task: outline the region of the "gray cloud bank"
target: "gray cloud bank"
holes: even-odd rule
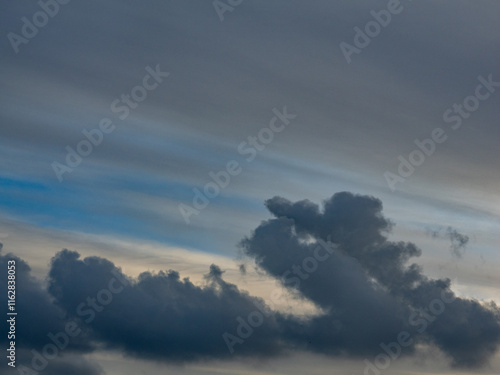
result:
[[[81,258],[77,252],[62,249],[52,260],[46,286],[31,276],[27,263],[11,254],[0,254],[0,269],[4,272],[10,259],[17,260],[17,309],[21,322],[17,334],[18,363],[32,369],[33,349],[42,354],[44,346],[53,342],[47,335],[65,332],[68,323],[76,325],[79,333],[71,338],[58,357],[49,361],[45,374],[61,373],[63,367],[72,366],[69,374],[99,374],[103,371],[98,366],[83,359],[68,361],[71,357],[100,350],[115,349],[127,355],[154,360],[181,363],[190,361],[244,357],[273,357],[300,350],[334,356],[366,358],[380,353],[380,344],[396,341],[401,332],[409,332],[411,341],[402,354],[411,355],[417,344],[433,345],[449,356],[451,366],[473,368],[485,365],[498,348],[500,341],[500,311],[497,306],[454,296],[448,279],[433,280],[423,275],[419,266],[409,261],[422,253],[413,243],[388,241],[387,236],[393,224],[382,215],[382,202],[376,198],[341,192],[324,201],[323,208],[307,200],[292,202],[277,196],[265,202],[274,218],[262,222],[240,245],[245,254],[253,258],[260,269],[281,281],[284,286],[301,298],[313,301],[324,314],[306,319],[269,310],[259,328],[243,342],[234,345],[234,355],[230,351],[221,334],[238,330],[237,316],[247,316],[264,302],[224,280],[222,270],[213,264],[200,287],[175,271],[145,272],[135,279],[126,276],[109,260],[98,257]],[[304,259],[311,256],[322,241],[333,243],[329,256],[306,270]],[[444,295],[450,302],[437,314],[430,304]],[[1,277],[0,286],[6,291],[6,277]],[[6,306],[6,294],[2,293],[0,302]]]

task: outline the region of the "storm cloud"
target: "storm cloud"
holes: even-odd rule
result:
[[[30,375],[36,374],[33,369],[33,365],[43,367],[43,373],[47,375],[59,375],[63,373],[68,373],[82,375],[99,375],[103,374],[100,366],[85,359],[81,354],[92,352],[95,348],[86,332],[72,338],[62,355],[47,361],[43,360],[43,348],[48,344],[54,344],[49,335],[55,335],[65,331],[65,326],[68,321],[66,309],[61,308],[46,289],[41,281],[31,276],[31,270],[28,264],[12,253],[0,254],[0,267],[3,277],[0,281],[0,287],[3,291],[7,291],[7,267],[8,261],[15,261],[16,280],[16,302],[15,306],[17,314],[16,318],[17,322],[15,336],[17,360],[16,365],[18,372],[12,367],[11,372]],[[7,293],[1,293],[0,302],[3,306],[7,306]],[[4,319],[1,324],[3,333],[8,331],[6,323]],[[0,243],[0,253],[3,247]]]
[[[277,278],[290,263],[300,263],[318,241],[329,241],[339,246],[340,251],[334,254],[325,266],[305,278],[297,287],[301,295],[328,309],[328,314],[319,319],[318,329],[329,337],[318,350],[348,352],[354,355],[364,354],[371,347],[377,347],[380,342],[394,341],[399,331],[418,332],[413,343],[432,342],[450,357],[453,365],[471,367],[482,365],[496,350],[500,341],[499,309],[493,304],[487,305],[475,300],[457,298],[450,289],[450,279],[433,280],[426,277],[416,263],[410,263],[411,258],[419,257],[422,251],[413,243],[388,241],[387,236],[393,224],[382,215],[382,202],[375,198],[341,191],[325,201],[322,210],[315,204],[306,200],[293,203],[278,196],[266,201],[266,206],[276,218],[263,223],[254,231],[253,235],[241,242],[246,254],[254,257],[259,265]],[[427,322],[417,319],[427,313],[431,302],[442,297],[454,301],[440,310],[438,316],[431,316]],[[329,333],[325,333],[325,319],[330,323],[339,322]],[[301,239],[308,239],[308,244],[301,243]],[[311,327],[315,326],[316,320],[312,320]]]
[[[496,305],[457,297],[450,288],[450,279],[429,279],[411,259],[419,256],[422,250],[410,242],[391,242],[386,238],[394,224],[382,215],[382,202],[376,198],[341,192],[324,201],[323,208],[307,200],[292,202],[278,196],[266,201],[266,206],[275,217],[262,223],[239,244],[246,255],[254,259],[257,267],[279,281],[298,298],[313,302],[323,313],[308,318],[284,314],[267,307],[262,299],[255,297],[224,280],[224,271],[212,264],[205,277],[203,285],[196,285],[173,270],[141,273],[137,278],[128,277],[110,261],[101,257],[81,258],[76,251],[62,250],[52,258],[46,287],[30,275],[29,265],[17,257],[18,268],[19,312],[30,318],[19,332],[23,362],[30,359],[29,349],[40,348],[48,342],[47,333],[63,331],[66,322],[76,322],[81,332],[51,365],[53,370],[65,365],[67,357],[99,350],[118,350],[129,356],[174,363],[238,357],[275,357],[299,350],[335,357],[365,358],[380,352],[380,344],[396,341],[400,332],[408,332],[412,339],[402,354],[409,355],[415,352],[417,343],[436,346],[449,357],[451,365],[461,367],[481,367],[497,351],[500,340],[500,311]],[[243,342],[238,342],[232,355],[223,337],[223,332],[237,332],[238,317],[246,317],[259,306],[267,311],[260,327]],[[81,374],[99,374],[99,368],[90,363],[80,362]],[[445,301],[439,310],[433,302],[439,299]],[[2,267],[12,254],[1,256]],[[27,307],[37,301],[37,312]]]

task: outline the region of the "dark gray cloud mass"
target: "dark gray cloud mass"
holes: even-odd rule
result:
[[[269,310],[260,327],[248,338],[234,346],[236,357],[269,357],[283,355],[293,350],[306,350],[331,356],[362,357],[379,354],[381,343],[395,342],[401,331],[409,332],[413,343],[403,350],[405,355],[413,353],[417,343],[435,345],[448,355],[452,365],[462,367],[477,367],[485,364],[496,351],[500,342],[500,310],[493,304],[487,305],[475,300],[456,297],[451,290],[449,279],[435,280],[427,278],[416,264],[409,264],[410,259],[420,255],[421,250],[412,243],[388,241],[386,236],[393,224],[383,216],[381,201],[372,197],[342,192],[325,201],[322,209],[308,200],[293,203],[277,196],[265,203],[275,218],[262,222],[250,236],[240,241],[244,253],[253,258],[259,268],[282,282],[284,286],[299,297],[313,301],[324,313],[306,320]],[[67,322],[76,322],[81,331],[50,365],[45,373],[64,373],[59,369],[70,365],[68,357],[96,350],[118,349],[127,355],[161,361],[180,362],[209,359],[229,359],[233,357],[222,337],[223,332],[237,332],[237,317],[246,317],[264,302],[223,280],[223,270],[215,265],[211,266],[202,286],[195,285],[175,271],[153,273],[144,272],[136,279],[128,278],[109,260],[98,257],[81,258],[77,252],[62,249],[52,260],[46,288],[31,276],[29,265],[10,254],[0,256],[2,270],[6,269],[7,259],[17,259],[18,294],[18,310],[24,320],[18,331],[20,362],[30,364],[32,348],[39,350],[49,342],[46,334],[63,331]],[[81,360],[71,362],[75,374],[99,374],[101,370],[92,363]],[[432,306],[433,301],[442,300],[447,302]],[[0,282],[5,288],[5,277]]]
[[[68,320],[66,311],[55,304],[53,298],[37,279],[31,276],[29,264],[11,253],[6,254],[0,254],[0,267],[2,275],[0,286],[2,291],[7,291],[7,268],[9,260],[15,260],[16,278],[16,304],[17,320],[15,336],[17,361],[16,363],[19,373],[12,368],[11,373],[18,373],[29,375],[35,374],[32,365],[32,361],[35,356],[33,350],[42,355],[43,346],[53,343],[49,338],[49,334],[57,334],[65,331],[65,325]],[[36,363],[43,367],[43,374],[48,375],[72,374],[85,375],[99,375],[103,373],[99,366],[86,360],[81,356],[74,358],[70,356],[52,358],[48,363],[36,361]],[[82,331],[81,335],[72,338],[66,348],[67,353],[86,353],[91,351],[93,347],[86,332]],[[0,302],[3,306],[7,306],[7,293],[1,293]],[[5,320],[2,319],[2,332],[8,332]],[[2,340],[8,341],[6,336],[2,335]],[[8,348],[6,341],[2,347]],[[2,371],[10,371],[4,366]],[[0,243],[0,250],[4,247]]]
[[[480,365],[495,352],[500,341],[500,315],[497,306],[485,306],[477,301],[459,298],[446,305],[438,317],[431,317],[427,325],[415,318],[428,312],[430,306],[440,312],[432,304],[433,299],[451,299],[450,280],[432,280],[423,275],[418,264],[407,264],[410,259],[421,255],[421,250],[411,243],[387,241],[386,235],[392,226],[391,222],[382,216],[382,202],[372,197],[355,195],[343,191],[325,201],[323,211],[316,205],[306,200],[294,203],[278,197],[268,200],[265,205],[276,218],[262,224],[249,239],[244,240],[242,244],[247,254],[255,257],[259,265],[273,275],[280,276],[288,266],[301,263],[311,246],[300,245],[299,238],[330,240],[342,250],[327,261],[332,263],[319,269],[298,287],[300,293],[330,311],[327,316],[333,320],[341,322],[342,329],[330,332],[331,337],[322,348],[357,354],[369,343],[374,346],[386,340],[394,341],[400,330],[422,333],[413,342],[432,342],[451,358],[454,365],[467,367]],[[325,332],[325,324],[319,324],[318,328]]]
[[[90,323],[93,333],[93,338],[103,343],[109,348],[123,349],[127,353],[145,358],[174,361],[185,361],[206,358],[222,358],[231,356],[222,337],[224,331],[236,329],[232,325],[238,315],[246,315],[256,308],[254,304],[262,301],[238,290],[236,286],[226,283],[222,278],[223,273],[218,266],[212,265],[209,272],[205,277],[206,285],[202,287],[195,286],[187,279],[181,279],[176,271],[160,272],[156,274],[145,272],[121,292],[116,294],[110,304],[101,311],[95,312],[95,318]],[[114,264],[104,259],[94,257],[81,260],[78,253],[65,250],[61,252],[53,259],[49,289],[63,308],[74,318],[78,318],[78,305],[89,296],[97,296],[103,285],[107,285],[113,277]],[[265,322],[265,328],[250,344],[241,347],[242,354],[253,355],[272,355],[280,352],[275,319],[270,319]],[[84,310],[80,310],[83,320],[90,320],[92,315]]]

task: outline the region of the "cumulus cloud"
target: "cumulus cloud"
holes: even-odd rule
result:
[[[223,332],[236,328],[235,316],[246,315],[256,308],[254,304],[263,303],[260,299],[251,296],[223,280],[223,272],[217,265],[212,265],[205,277],[205,286],[196,286],[187,278],[181,279],[179,273],[173,270],[156,273],[145,272],[141,274],[119,293],[114,295],[111,303],[102,307],[102,311],[95,311],[95,316],[89,324],[92,330],[92,338],[102,343],[108,348],[122,350],[126,353],[143,358],[180,362],[206,358],[227,358],[231,355],[222,337]],[[66,250],[57,254],[53,260],[49,278],[49,289],[56,298],[61,307],[65,309],[71,318],[87,321],[93,316],[91,310],[101,310],[92,307],[91,303],[87,303],[84,309],[79,309],[79,305],[89,296],[98,296],[101,289],[108,284],[113,277],[126,278],[113,264],[105,259],[94,257],[80,259],[78,253]],[[261,335],[257,335],[245,345],[241,347],[240,353],[244,355],[277,355],[282,349],[275,319],[271,318],[266,321]],[[79,317],[79,311],[85,315]]]
[[[47,335],[64,332],[66,323],[68,322],[66,309],[60,307],[47,290],[42,286],[42,282],[31,275],[31,270],[28,264],[23,260],[11,253],[2,254],[2,244],[0,244],[0,267],[2,276],[0,282],[0,287],[3,291],[7,290],[7,269],[9,261],[15,261],[16,279],[16,304],[17,320],[15,336],[16,348],[16,366],[22,373],[31,374],[36,374],[33,370],[32,361],[35,356],[34,352],[41,354],[45,345],[54,344]],[[68,344],[61,356],[48,361],[44,367],[43,374],[52,375],[67,373],[85,375],[99,375],[103,373],[101,368],[96,364],[80,356],[93,350],[94,348],[86,334],[82,333],[79,337],[74,337]],[[0,293],[0,302],[3,306],[7,306],[7,293]],[[76,358],[72,358],[72,353],[79,353]],[[7,333],[7,326],[1,330]],[[6,326],[5,319],[1,327]],[[36,362],[42,366],[44,362]],[[12,370],[12,374],[19,372]]]
[[[293,203],[279,196],[266,201],[266,206],[276,218],[261,224],[250,237],[242,241],[242,246],[247,254],[254,257],[259,266],[278,278],[291,263],[299,264],[319,240],[330,241],[341,249],[298,285],[287,285],[287,280],[283,280],[285,286],[296,287],[300,294],[328,310],[328,314],[312,321],[310,325],[311,330],[318,323],[319,335],[325,338],[318,350],[363,355],[373,347],[378,348],[380,342],[394,341],[399,331],[418,332],[412,343],[432,342],[450,357],[453,365],[471,367],[482,365],[497,350],[500,339],[500,314],[496,305],[486,305],[474,300],[456,298],[450,289],[450,279],[432,280],[425,276],[418,265],[409,261],[422,253],[414,243],[388,241],[387,235],[393,224],[382,215],[382,202],[376,198],[340,192],[325,201],[322,210],[315,204],[307,200]],[[425,318],[432,301],[443,297],[455,300],[436,316]],[[448,236],[460,246],[467,244],[467,238],[451,230]],[[308,238],[307,244],[301,243],[300,238]]]
[[[417,344],[434,345],[447,355],[454,366],[473,367],[484,365],[497,350],[500,339],[500,313],[497,306],[454,296],[448,279],[430,280],[412,260],[423,252],[413,243],[388,241],[387,236],[393,225],[382,213],[382,202],[376,198],[343,192],[326,199],[322,207],[306,200],[293,203],[281,197],[270,198],[265,204],[275,218],[263,222],[239,244],[246,255],[254,259],[258,269],[272,276],[297,297],[313,302],[323,313],[307,318],[279,313],[267,307],[265,317],[257,330],[236,345],[234,355],[244,357],[271,357],[301,350],[332,356],[363,358],[380,352],[380,344],[396,341],[400,332],[407,331],[412,341],[404,350],[404,355],[412,355]],[[31,276],[29,266],[18,257],[19,297],[19,312],[30,318],[19,333],[28,359],[30,348],[39,348],[49,341],[46,334],[63,330],[66,322],[75,322],[81,330],[58,360],[51,363],[52,369],[68,365],[67,357],[96,350],[117,349],[126,355],[160,361],[181,362],[211,359],[229,359],[233,357],[222,335],[226,332],[236,332],[239,324],[238,317],[245,317],[265,305],[263,300],[253,296],[224,280],[224,271],[214,264],[210,267],[202,285],[196,285],[173,270],[141,273],[136,279],[126,276],[109,260],[98,257],[81,258],[77,252],[62,249],[52,260],[46,288]],[[100,368],[83,361],[74,363],[80,370],[71,373],[100,374]],[[1,255],[2,268],[13,255]],[[445,296],[446,303],[431,305]]]

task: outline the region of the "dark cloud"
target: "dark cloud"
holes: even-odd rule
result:
[[[63,332],[68,321],[66,311],[55,304],[53,298],[44,288],[42,283],[31,275],[29,265],[24,261],[11,253],[0,254],[0,290],[7,291],[7,269],[9,261],[15,261],[16,279],[16,301],[15,308],[17,313],[15,339],[16,344],[17,368],[27,368],[32,371],[33,350],[41,354],[45,345],[53,343],[48,335]],[[60,351],[61,356],[48,361],[44,367],[43,373],[49,375],[58,375],[67,373],[83,375],[99,375],[103,373],[99,366],[86,360],[79,356],[72,358],[71,353],[88,353],[94,348],[85,333],[73,338],[68,344],[64,351]],[[7,306],[7,293],[1,293],[0,302],[3,306]],[[8,330],[5,320],[1,322],[2,332],[7,332]],[[0,253],[2,250],[2,244],[0,244]]]
[[[144,272],[121,292],[114,295],[111,303],[95,313],[95,318],[88,324],[92,330],[92,337],[111,349],[120,349],[129,354],[145,358],[170,361],[184,361],[208,358],[227,358],[231,355],[221,335],[226,331],[235,332],[237,323],[235,317],[244,316],[256,309],[256,304],[263,304],[261,300],[238,290],[236,286],[225,282],[222,278],[223,271],[213,264],[205,278],[206,283],[203,287],[195,286],[186,278],[181,280],[178,272],[172,270],[155,274]],[[89,320],[92,314],[85,309],[85,316],[81,317],[77,313],[79,305],[89,296],[97,296],[113,277],[114,264],[104,259],[92,257],[81,260],[78,253],[65,250],[57,254],[53,260],[49,278],[49,290],[72,319]],[[279,340],[276,318],[272,317],[265,322],[260,335],[256,335],[238,350],[240,354],[269,356],[278,354],[283,348]],[[125,278],[120,272],[120,277]]]
[[[319,240],[330,241],[340,248],[312,274],[296,287],[300,294],[328,310],[327,316],[319,317],[321,334],[327,337],[322,348],[357,354],[364,353],[367,344],[377,346],[381,342],[394,341],[398,331],[423,331],[413,342],[433,342],[451,358],[453,364],[459,366],[481,366],[496,350],[500,341],[499,309],[494,305],[486,305],[474,300],[456,298],[450,290],[450,280],[432,280],[423,275],[419,266],[414,263],[408,264],[409,260],[420,255],[422,251],[412,243],[388,241],[386,236],[392,225],[382,214],[382,204],[379,199],[343,192],[334,195],[324,203],[322,212],[316,204],[306,200],[293,203],[278,196],[267,201],[266,206],[276,218],[263,223],[242,244],[246,253],[256,259],[258,265],[274,276],[279,277],[294,264],[300,264]],[[452,230],[448,230],[449,237],[460,246],[466,245],[467,238]],[[424,328],[424,321],[417,319],[428,312],[430,307],[440,313],[430,317]],[[443,312],[440,303],[433,305],[435,299],[442,300],[444,295],[447,300],[454,296],[454,303],[444,304]],[[308,239],[308,245],[299,241],[304,238]],[[313,319],[310,327],[314,327],[317,319]],[[330,332],[324,327],[333,327]]]
[[[53,363],[51,368],[66,366],[65,357],[95,350],[116,349],[130,356],[160,361],[177,362],[233,358],[222,335],[228,332],[236,336],[242,320],[247,320],[252,312],[263,311],[262,318],[253,333],[233,345],[234,355],[241,357],[274,357],[295,350],[304,350],[331,356],[366,358],[381,353],[380,343],[395,342],[402,331],[410,333],[411,343],[403,351],[404,356],[412,354],[417,344],[434,344],[449,357],[452,365],[462,367],[477,367],[485,364],[496,351],[500,342],[500,312],[497,306],[454,296],[448,279],[433,280],[423,275],[419,266],[409,261],[422,253],[413,243],[388,241],[387,236],[393,224],[382,215],[382,202],[376,198],[341,192],[324,201],[323,208],[307,200],[294,203],[280,197],[267,200],[266,205],[275,218],[263,222],[240,244],[244,253],[255,260],[257,269],[272,276],[297,297],[312,301],[323,313],[309,318],[282,314],[265,306],[263,300],[252,296],[224,280],[224,271],[215,265],[211,265],[202,285],[195,285],[187,278],[182,279],[177,271],[144,272],[135,279],[127,277],[109,260],[98,257],[81,258],[77,252],[62,249],[52,260],[46,289],[30,276],[28,264],[19,259],[20,296],[19,309],[29,317],[28,304],[39,303],[36,314],[25,329],[34,330],[33,337],[23,332],[24,347],[45,345],[47,332],[60,330],[68,322],[76,322],[82,332],[70,345],[61,360]],[[81,364],[80,368],[90,374],[100,371],[91,364]],[[2,256],[2,268],[10,255]]]

